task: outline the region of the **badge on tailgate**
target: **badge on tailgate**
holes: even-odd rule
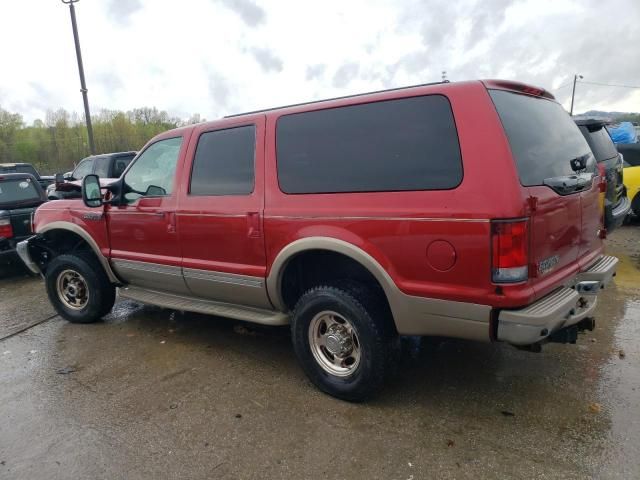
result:
[[[540,261],[537,265],[537,269],[540,275],[544,275],[550,271],[558,264],[559,260],[559,255],[554,255]]]

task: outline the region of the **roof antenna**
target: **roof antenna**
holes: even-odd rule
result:
[[[442,81],[443,83],[447,83],[451,82],[447,79],[447,73],[444,69],[442,72]]]

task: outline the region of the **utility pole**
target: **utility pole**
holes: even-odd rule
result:
[[[572,93],[571,101],[570,114],[572,116],[573,116],[573,112],[575,93],[577,80],[579,79],[583,79],[582,75],[575,74],[574,77]]]
[[[82,59],[78,32],[74,6],[74,4],[80,0],[61,0],[63,4],[68,4],[69,6],[75,46],[77,60],[81,86],[81,91],[83,98],[85,117],[87,129],[89,145],[91,154],[95,155],[96,151],[95,146],[91,121],[86,84],[85,79]]]

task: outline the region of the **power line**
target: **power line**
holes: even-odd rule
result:
[[[592,85],[603,86],[616,87],[627,88],[636,89],[640,89],[640,86],[629,85],[617,84],[612,84],[604,83],[579,80],[578,83],[590,84]]]

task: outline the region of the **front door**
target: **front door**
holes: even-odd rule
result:
[[[263,308],[272,308],[266,292],[265,279],[266,265],[262,218],[264,202],[263,158],[264,152],[265,119],[263,114],[248,118],[225,120],[214,125],[196,127],[191,138],[185,170],[192,173],[183,176],[177,215],[177,226],[183,248],[183,274],[186,283],[193,296],[227,303],[248,305]]]
[[[177,237],[175,216],[177,192],[176,171],[179,159],[184,158],[183,152],[189,139],[177,136],[169,138],[163,138],[149,145],[136,159],[124,176],[124,203],[119,206],[108,206],[106,209],[110,239],[112,265],[120,278],[130,285],[174,293],[188,293],[181,271],[181,248]]]

